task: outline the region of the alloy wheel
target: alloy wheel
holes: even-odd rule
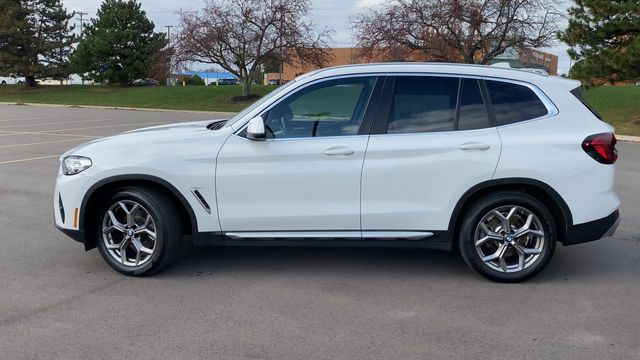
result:
[[[509,205],[495,208],[483,216],[476,227],[474,238],[475,249],[485,265],[494,270],[505,273],[512,273],[524,270],[533,265],[541,255],[546,244],[544,229],[540,220],[533,212],[521,206]]]
[[[134,267],[143,265],[149,261],[154,253],[157,244],[156,225],[154,220],[150,213],[141,205],[135,201],[127,200],[121,200],[112,205],[105,213],[102,223],[102,238],[105,246],[110,256],[118,262],[125,266]]]

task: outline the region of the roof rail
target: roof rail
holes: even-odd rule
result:
[[[491,65],[456,63],[432,62],[380,62],[376,63],[371,63],[351,64],[341,65],[318,69],[301,75],[295,78],[297,80],[328,71],[344,68],[364,68],[372,66],[391,66],[395,65],[410,66],[430,65],[431,66],[454,66],[469,67],[484,68],[491,67],[536,74],[543,76],[549,76],[545,70],[529,68],[514,68],[507,62],[495,63]]]

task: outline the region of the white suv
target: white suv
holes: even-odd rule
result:
[[[142,129],[85,144],[63,154],[54,197],[55,226],[90,249],[96,246],[109,265],[122,273],[134,275],[151,274],[175,260],[184,234],[191,234],[195,245],[299,245],[402,246],[459,250],[471,268],[490,279],[508,282],[525,280],[540,272],[550,262],[557,242],[567,245],[591,241],[612,234],[617,225],[619,200],[613,190],[616,155],[614,131],[581,101],[581,83],[523,71],[469,65],[413,63],[409,64],[375,64],[330,68],[307,74],[279,88],[229,120],[188,123]]]

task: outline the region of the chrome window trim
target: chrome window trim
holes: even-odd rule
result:
[[[381,134],[371,134],[370,137],[380,137],[385,136],[383,137],[394,136],[417,136],[415,135],[424,136],[440,136],[444,135],[455,134],[463,132],[480,132],[489,130],[496,131],[497,127],[495,125],[490,127],[476,129],[460,130],[434,131],[428,132],[403,133],[397,133],[387,134],[389,133]]]
[[[467,79],[485,80],[510,83],[526,87],[533,91],[547,109],[547,114],[534,118],[503,125],[499,125],[492,127],[479,129],[461,130],[442,131],[409,133],[389,134],[375,134],[378,135],[405,135],[428,134],[434,134],[453,133],[461,131],[471,131],[505,127],[517,125],[534,121],[537,121],[553,117],[558,115],[559,111],[557,107],[553,102],[539,87],[532,83],[520,80],[490,76],[480,75],[471,75],[463,74],[420,72],[422,73],[406,73],[402,72],[394,73],[392,72],[385,75],[390,76],[425,76],[448,77],[456,77],[462,80]]]
[[[299,141],[313,141],[331,139],[341,139],[360,138],[370,136],[367,134],[361,134],[357,135],[330,136],[310,137],[291,138],[271,139],[265,139],[259,142],[268,142]],[[256,141],[247,138],[238,134],[243,131],[246,126],[237,132],[232,135],[236,137],[248,141]]]
[[[485,76],[481,78],[484,80],[510,83],[526,87],[533,91],[547,109],[547,114],[534,118],[503,125],[498,125],[497,128],[512,126],[530,122],[537,121],[553,117],[559,115],[559,110],[550,98],[538,87],[534,84],[527,82],[519,80],[508,79],[496,77],[489,77]]]
[[[510,83],[527,87],[533,91],[543,103],[547,109],[548,113],[539,117],[504,125],[498,125],[494,128],[499,128],[517,125],[534,121],[538,121],[559,115],[559,109],[553,102],[539,87],[532,83],[525,81],[493,76],[456,73],[424,72],[373,72],[369,73],[363,72],[363,73],[338,75],[319,78],[302,84],[282,94],[276,99],[260,108],[248,113],[245,118],[234,122],[231,126],[242,123],[237,130],[233,131],[233,135],[251,141],[239,135],[246,127],[249,120],[256,116],[261,115],[268,111],[278,104],[291,94],[321,82],[344,78],[380,76],[422,76],[445,77],[453,77],[461,79],[467,79],[486,80],[504,82]],[[309,139],[345,138],[345,136],[334,136],[330,137],[312,137],[298,138],[276,139],[267,139],[264,141],[285,141]],[[473,129],[471,130],[460,130],[437,132],[426,132],[435,134],[442,133],[462,131],[474,131],[483,129]],[[347,137],[356,136],[369,136],[367,135],[346,135]],[[403,135],[401,134],[380,134],[383,135]],[[406,133],[409,134],[424,134],[422,133]]]
[[[251,119],[257,116],[262,116],[287,98],[292,95],[310,86],[312,86],[322,82],[342,79],[346,78],[375,77],[386,76],[382,73],[377,72],[375,73],[353,74],[331,76],[309,81],[283,94],[279,97],[256,112],[256,114],[241,120],[245,122],[233,133],[242,138],[239,134],[244,130]],[[276,141],[293,140],[308,139],[306,138],[287,138],[285,139],[265,139],[265,141]],[[311,138],[325,139],[330,137],[307,137]],[[348,136],[367,136],[365,135],[345,135]],[[346,136],[331,136],[334,137],[344,138]]]

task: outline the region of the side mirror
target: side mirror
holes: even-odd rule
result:
[[[248,139],[261,141],[266,139],[266,135],[264,121],[261,116],[257,116],[250,120],[247,126],[246,134]]]

